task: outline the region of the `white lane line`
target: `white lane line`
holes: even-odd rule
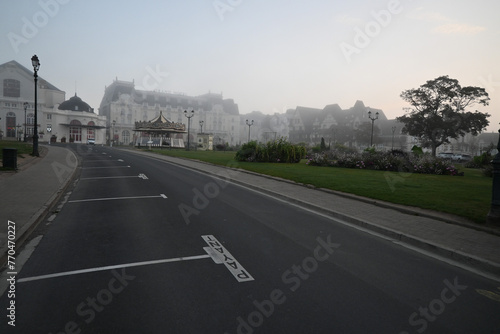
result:
[[[81,169],[97,169],[114,168],[129,168],[132,166],[102,166],[100,167],[81,167]]]
[[[148,261],[123,264],[102,267],[90,268],[86,269],[63,272],[38,276],[23,278],[17,280],[17,283],[21,283],[26,282],[53,278],[87,273],[103,271],[115,269],[158,264],[174,262],[193,260],[208,258],[211,256],[207,254],[202,255],[185,257],[181,257],[168,259]]]
[[[254,279],[238,261],[231,254],[213,235],[203,235],[202,237],[208,245],[212,250],[211,252],[207,252],[212,258],[216,263],[220,262],[224,264],[226,267],[236,279],[239,282],[253,281]],[[216,258],[212,257],[216,255]]]
[[[83,161],[86,162],[102,162],[106,161],[108,162],[112,161],[123,162],[125,161],[121,159],[114,160],[106,159],[89,159],[87,158]]]
[[[77,200],[73,200],[66,202],[69,203],[89,202],[96,201],[102,201],[117,200],[136,199],[141,199],[158,198],[162,198],[167,199],[168,197],[164,194],[159,194],[161,195],[144,196],[140,196],[122,197],[102,198],[87,199]]]
[[[145,180],[149,179],[143,174],[138,174],[140,175],[130,176],[115,176],[103,177],[99,177],[81,178],[80,180],[87,180],[104,179],[112,179],[129,178],[140,178]]]

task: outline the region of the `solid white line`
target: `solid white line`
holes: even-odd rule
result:
[[[81,178],[80,181],[82,180],[86,180],[103,179],[111,179],[128,178],[142,178],[139,176],[112,176],[108,177],[99,177],[85,178]]]
[[[81,167],[81,169],[97,169],[114,168],[129,168],[132,166],[102,166],[100,167]]]
[[[76,200],[69,201],[66,203],[90,202],[93,201],[102,201],[115,200],[134,199],[138,199],[157,198],[162,198],[166,199],[167,197],[163,194],[159,194],[161,195],[144,196],[126,197],[101,198],[90,199]]]
[[[139,262],[124,264],[101,267],[70,271],[31,277],[23,278],[17,280],[17,283],[20,283],[38,280],[67,276],[95,272],[115,269],[132,267],[166,263],[184,261],[202,259],[206,258],[210,258],[211,255],[205,254],[203,255],[194,256],[186,257],[181,257],[169,259],[158,260]]]

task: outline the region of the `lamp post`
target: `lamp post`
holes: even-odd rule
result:
[[[497,224],[500,225],[500,135],[497,146],[497,153],[492,161],[493,169],[492,195],[491,207],[486,219],[487,223]]]
[[[250,142],[250,127],[254,124],[254,120],[252,120],[249,122],[248,118],[246,121],[246,126],[247,124],[249,128],[248,135],[248,142]]]
[[[116,120],[113,120],[112,123],[112,128],[110,142],[110,146],[113,147],[114,137],[115,139],[114,129],[116,122]]]
[[[26,133],[27,117],[27,108],[29,105],[29,103],[28,102],[24,102],[24,115],[25,113],[24,122],[24,127],[23,142],[26,142]]]
[[[394,125],[392,128],[392,146],[391,150],[394,150],[394,136],[396,128]]]
[[[201,128],[200,133],[203,134],[203,129],[204,121],[202,120],[200,121],[199,122]]]
[[[368,116],[369,118],[372,122],[371,132],[371,136],[370,147],[372,147],[373,143],[373,139],[374,125],[374,121],[378,119],[379,113],[380,112],[376,112],[374,118],[372,118],[371,113],[372,115],[371,111],[368,111]]]
[[[34,95],[34,124],[33,129],[34,127],[33,134],[33,150],[32,155],[37,157],[39,156],[38,145],[38,141],[37,120],[37,85],[38,75],[37,73],[39,69],[40,65],[39,59],[35,54],[31,59],[33,68],[34,70],[34,82],[35,86]]]
[[[188,112],[186,109],[184,112],[185,115],[188,119],[188,147],[187,149],[189,152],[190,148],[190,125],[191,119],[194,115],[194,110],[193,110],[188,113]]]

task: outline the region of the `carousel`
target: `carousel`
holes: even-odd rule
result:
[[[143,121],[135,122],[135,127],[134,132],[136,132],[134,145],[140,147],[140,146],[159,147],[171,147],[184,148],[184,142],[182,134],[187,133],[185,124],[173,122],[164,117],[160,110],[160,115],[157,117],[149,121]]]

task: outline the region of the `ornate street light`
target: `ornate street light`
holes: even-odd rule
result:
[[[374,121],[378,119],[379,113],[380,112],[376,112],[374,118],[372,118],[371,113],[372,115],[371,111],[368,111],[368,116],[371,121],[372,121],[371,136],[370,147],[372,147],[373,143],[373,139],[374,125]]]
[[[254,124],[254,120],[252,120],[249,122],[248,118],[246,121],[246,126],[247,124],[249,128],[248,135],[248,142],[250,142],[250,127]]]
[[[185,110],[184,113],[185,115],[188,119],[188,147],[187,149],[189,152],[190,148],[190,125],[191,119],[194,115],[194,110],[193,110],[188,113],[189,112]]]
[[[37,73],[39,69],[40,65],[39,59],[38,59],[37,55],[34,55],[31,59],[33,68],[34,70],[34,82],[35,86],[34,97],[34,117],[33,144],[33,150],[32,155],[35,156],[39,156],[38,145],[38,140],[37,119],[37,85],[38,75]]]
[[[25,115],[24,120],[24,131],[23,138],[24,136],[23,142],[26,142],[26,137],[27,129],[26,131],[27,120],[27,116],[26,111],[27,113],[27,108],[29,105],[29,103],[28,102],[24,102],[24,111]]]
[[[201,128],[200,133],[203,134],[203,129],[204,121],[202,120],[200,121],[199,122]]]

